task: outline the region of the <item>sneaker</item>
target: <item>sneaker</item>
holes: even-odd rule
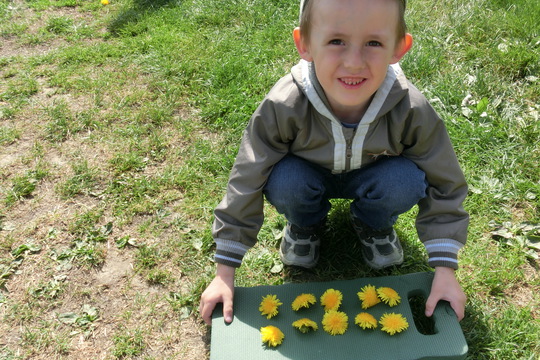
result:
[[[288,222],[284,229],[284,233],[282,239],[280,247],[280,258],[285,265],[292,266],[296,266],[306,268],[313,268],[317,264],[319,257],[320,238],[317,233],[323,225],[318,225],[306,228],[301,228]]]
[[[353,227],[357,234],[361,244],[362,253],[367,264],[372,268],[377,270],[396,265],[402,264],[404,259],[403,250],[398,237],[394,229],[392,228],[381,230],[378,231],[370,228],[358,219],[352,216],[352,221]]]

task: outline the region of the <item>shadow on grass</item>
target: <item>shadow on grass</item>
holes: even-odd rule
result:
[[[321,236],[320,258],[317,266],[309,270],[285,266],[284,273],[285,282],[327,281],[340,280],[347,280],[365,277],[377,277],[408,274],[418,272],[424,272],[433,270],[428,266],[422,249],[423,245],[418,241],[408,241],[407,236],[398,229],[396,229],[404,250],[405,259],[402,265],[380,270],[371,269],[364,261],[359,242],[350,222],[349,215],[349,201],[345,200],[335,202],[328,216],[326,232]]]
[[[490,347],[494,342],[489,328],[485,321],[485,315],[471,304],[468,304],[465,311],[466,315],[464,319],[460,323],[469,348],[467,359],[473,360],[477,360],[486,358],[490,358]]]
[[[181,0],[133,0],[131,7],[122,10],[111,22],[108,26],[109,32],[115,36],[121,35],[129,35],[134,36],[146,32],[148,29],[147,25],[141,25],[140,20],[147,15],[171,4],[181,2]]]

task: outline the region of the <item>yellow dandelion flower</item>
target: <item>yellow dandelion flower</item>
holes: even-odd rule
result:
[[[334,310],[338,310],[341,304],[343,296],[341,292],[339,290],[329,289],[323,293],[323,294],[320,299],[321,305],[323,305],[326,312],[327,311]]]
[[[371,285],[366,285],[357,294],[359,298],[362,302],[362,309],[367,309],[381,302],[380,301],[375,286]]]
[[[301,308],[308,308],[312,305],[316,303],[316,299],[314,295],[312,294],[302,294],[298,296],[297,296],[293,302],[292,303],[292,310],[297,311]]]
[[[334,310],[330,310],[324,314],[322,321],[323,329],[327,332],[332,335],[340,335],[344,334],[348,327],[348,316],[343,312],[338,311]]]
[[[104,5],[108,5],[109,3],[109,1],[107,0],[101,0],[101,4]]]
[[[279,345],[283,342],[284,336],[283,332],[278,328],[274,326],[265,326],[267,327],[261,327],[260,329],[262,342],[267,343],[269,347],[270,346],[275,347]]]
[[[314,331],[318,329],[318,327],[317,323],[307,318],[303,318],[298,320],[297,320],[292,323],[292,326],[296,328],[303,333],[306,333],[313,330]]]
[[[263,298],[259,307],[259,311],[261,312],[261,315],[266,316],[268,320],[269,319],[277,315],[278,313],[278,307],[283,304],[281,302],[276,296],[277,295],[268,295],[264,297]]]
[[[386,332],[391,335],[393,335],[407,329],[409,325],[406,319],[402,314],[390,313],[385,313],[379,321],[382,326],[381,330]]]
[[[391,307],[395,306],[399,304],[401,300],[401,298],[397,292],[393,289],[388,287],[380,287],[377,289],[377,293],[380,298],[383,302],[387,304]]]
[[[377,327],[378,325],[377,320],[371,314],[364,312],[358,314],[355,318],[355,324],[359,325],[363,329],[373,329]]]

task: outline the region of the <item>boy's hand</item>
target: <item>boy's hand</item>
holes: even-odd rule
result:
[[[466,296],[457,280],[453,269],[444,267],[436,267],[435,272],[435,276],[433,280],[431,292],[426,302],[425,315],[431,318],[437,304],[441,300],[448,301],[455,312],[459,322],[464,318],[465,310]]]
[[[201,316],[207,325],[211,325],[211,319],[213,311],[218,303],[223,303],[223,313],[225,322],[229,323],[232,322],[233,316],[233,306],[234,284],[235,268],[220,264],[218,264],[215,278],[211,282],[201,296],[201,299],[199,309]]]

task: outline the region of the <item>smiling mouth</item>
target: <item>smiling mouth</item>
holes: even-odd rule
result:
[[[344,78],[339,79],[345,84],[349,86],[355,86],[360,84],[366,80],[364,79],[356,79]]]

